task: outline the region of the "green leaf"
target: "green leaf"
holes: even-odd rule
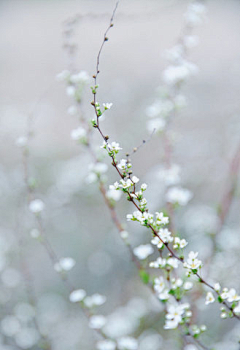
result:
[[[139,275],[142,280],[144,284],[148,284],[150,277],[148,273],[144,270],[140,270],[139,273]]]

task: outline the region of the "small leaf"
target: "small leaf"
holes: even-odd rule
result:
[[[140,277],[142,280],[144,284],[148,284],[150,277],[148,273],[144,270],[140,270],[139,273]]]

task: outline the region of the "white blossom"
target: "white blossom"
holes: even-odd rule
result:
[[[20,330],[21,326],[19,321],[16,316],[8,315],[4,317],[3,317],[1,321],[1,332],[5,335],[9,337],[11,337],[15,335]]]
[[[199,41],[199,37],[195,35],[188,35],[184,36],[183,40],[184,46],[188,48],[192,48],[198,45]]]
[[[186,281],[183,286],[184,290],[188,291],[188,290],[192,289],[193,285],[193,283],[189,281]]]
[[[113,103],[103,103],[103,106],[105,110],[108,110],[112,107]]]
[[[189,190],[181,188],[182,187],[173,187],[169,189],[166,194],[166,201],[174,204],[178,204],[182,206],[184,206],[190,201],[192,197],[192,193]]]
[[[160,118],[157,118],[147,121],[147,128],[149,133],[152,133],[155,129],[155,132],[160,132],[164,130],[166,126],[166,121],[164,119]]]
[[[120,236],[121,234],[121,238],[125,240],[126,239],[130,236],[129,235],[127,231],[123,230],[122,232],[121,230]]]
[[[162,212],[158,213],[160,212],[156,212],[155,215],[156,215],[157,225],[161,225],[161,224],[165,225],[169,223],[169,218],[165,216],[164,215]]]
[[[180,248],[182,249],[186,247],[188,243],[185,239],[180,239],[179,237],[175,237],[174,239],[174,243],[173,248],[175,249]]]
[[[72,85],[69,85],[66,89],[66,94],[69,96],[74,96],[76,92],[76,88]]]
[[[64,81],[68,80],[70,76],[70,72],[67,70],[63,70],[63,71],[57,74],[56,79],[59,81]]]
[[[54,265],[54,269],[58,272],[65,271],[69,271],[74,267],[76,263],[75,260],[70,257],[65,257],[67,258],[62,258]]]
[[[138,183],[139,182],[139,178],[138,178],[135,176],[134,175],[131,179],[134,184]]]
[[[153,223],[153,215],[147,212],[136,211],[132,213],[134,214],[127,214],[127,219],[128,221],[132,220],[136,220],[136,221],[140,222],[141,225],[145,225],[146,223],[151,224]]]
[[[84,85],[89,83],[90,79],[90,78],[89,74],[85,71],[80,71],[79,73],[71,75],[70,80],[72,83],[79,84],[84,84]]]
[[[215,300],[215,299],[212,293],[210,292],[208,292],[206,296],[206,299],[205,304],[207,305],[214,302]]]
[[[155,278],[154,281],[154,290],[159,293],[160,293],[164,290],[165,286],[165,284],[164,280],[162,276],[158,277],[160,278]]]
[[[163,243],[156,235],[151,241],[152,244],[157,246],[157,248],[161,249],[163,245]]]
[[[98,175],[100,175],[107,172],[108,168],[108,165],[104,163],[100,162],[97,162],[89,165],[89,170],[93,172]]]
[[[138,343],[136,339],[128,336],[129,337],[123,337],[119,339],[118,340],[117,345],[118,343],[118,349],[121,350],[137,350],[138,348]]]
[[[240,314],[240,301],[237,305],[236,307],[235,305],[234,312],[238,314],[239,312]]]
[[[172,289],[175,289],[182,286],[183,284],[183,280],[180,278],[173,278],[172,280],[171,278]]]
[[[169,243],[173,241],[173,237],[171,236],[171,232],[166,228],[162,229],[160,229],[158,233],[159,236],[164,243]]]
[[[28,137],[26,136],[21,136],[17,138],[15,142],[16,146],[21,147],[25,147],[27,145],[28,141]]]
[[[43,201],[39,199],[34,199],[36,200],[32,200],[29,205],[29,209],[32,213],[37,214],[38,214],[43,211],[43,210],[45,207],[45,205]]]
[[[163,71],[163,79],[166,84],[171,86],[176,85],[183,82],[189,78],[190,76],[195,75],[198,71],[198,67],[194,64],[190,62],[186,61],[182,61],[181,65],[171,65]]]
[[[132,166],[128,163],[127,164],[127,160],[125,159],[121,159],[117,166],[120,170],[125,170],[130,167]]]
[[[161,300],[165,301],[169,299],[170,295],[169,297],[169,291],[170,290],[166,289],[165,290],[158,294],[158,298]]]
[[[115,151],[113,152],[118,153],[119,150],[123,150],[122,149],[119,144],[120,143],[118,143],[114,141],[112,143],[108,143],[105,141],[104,141],[102,146],[99,148],[108,149],[110,151]]]
[[[217,293],[218,292],[221,290],[221,287],[219,283],[215,283],[214,285],[214,289]]]
[[[229,295],[229,293],[228,288],[223,288],[223,290],[221,294],[221,297],[223,300],[228,299]]]
[[[160,170],[159,174],[160,180],[165,182],[166,186],[170,186],[178,184],[180,181],[180,168],[178,165],[174,164],[173,164],[168,168],[164,168]]]
[[[131,187],[132,185],[133,187],[133,182],[129,179],[126,180],[126,181],[122,179],[120,181],[119,187],[121,187],[123,189],[127,189]]]
[[[81,141],[86,139],[87,133],[85,129],[81,127],[78,127],[78,128],[71,131],[71,136],[72,140],[77,141]]]
[[[85,306],[89,308],[96,307],[94,306],[99,306],[105,303],[106,299],[106,297],[100,294],[96,293],[91,296],[86,297],[84,301]]]
[[[153,261],[149,263],[149,267],[154,268],[164,268],[166,266],[167,262],[168,261],[164,258],[159,257],[156,261]]]
[[[240,296],[237,294],[235,289],[233,288],[231,288],[228,293],[228,300],[227,298],[228,302],[232,303],[230,302],[235,302],[240,300]]]
[[[187,303],[183,304],[168,304],[167,307],[166,322],[164,326],[165,329],[173,329],[177,328],[178,324],[182,321],[182,317],[184,316],[185,310],[189,309],[189,304]]]
[[[31,230],[30,233],[31,237],[35,239],[38,239],[41,235],[39,230],[35,228]]]
[[[81,289],[77,289],[79,290],[75,290],[71,292],[69,296],[69,300],[74,303],[76,302],[80,302],[81,301],[85,298],[86,294],[85,290]]]
[[[188,268],[192,270],[195,270],[201,267],[202,266],[202,262],[201,261],[197,259],[198,254],[197,252],[195,253],[192,251],[191,251],[188,256],[188,257],[187,261],[182,265],[186,268]]]
[[[114,341],[110,340],[100,340],[102,341],[98,341],[96,345],[97,349],[98,350],[115,350],[116,348],[116,343]]]
[[[133,249],[134,255],[138,257],[138,259],[143,260],[145,259],[154,252],[154,251],[153,247],[149,244],[145,244],[147,245],[141,245]]]
[[[77,113],[77,107],[74,105],[73,105],[69,107],[67,111],[68,114],[72,115],[76,115]]]
[[[169,99],[164,99],[166,100],[157,100],[151,105],[147,107],[146,112],[147,116],[150,118],[154,118],[158,117],[165,118],[174,110],[174,106],[173,102]],[[164,119],[160,119],[163,120],[164,122]]]
[[[122,192],[119,191],[114,189],[109,189],[106,194],[106,196],[110,199],[114,200],[115,201],[119,201],[122,195]]]
[[[179,263],[179,260],[173,257],[170,257],[169,259],[168,257],[167,264],[173,268],[177,269],[179,265],[180,261]]]
[[[110,185],[109,188],[111,190],[119,190],[119,186],[120,186],[118,182],[115,182],[114,185]]]
[[[106,323],[106,318],[102,315],[94,315],[90,317],[89,322],[89,327],[95,329],[101,329]]]
[[[185,19],[188,25],[194,26],[202,23],[206,12],[206,8],[205,5],[199,2],[195,2],[195,3],[190,4],[187,11],[185,15]]]

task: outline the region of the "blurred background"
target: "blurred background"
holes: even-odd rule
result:
[[[54,349],[94,349],[92,333],[81,311],[69,305],[67,292],[43,248],[29,233],[35,227],[34,220],[28,210],[21,151],[15,144],[16,139],[26,133],[29,114],[34,116],[34,134],[30,148],[30,171],[37,183],[36,193],[46,204],[43,217],[45,231],[58,256],[72,256],[76,261],[76,267],[68,274],[76,286],[85,289],[89,295],[97,292],[107,296],[107,303],[100,308],[100,313],[111,314],[109,334],[118,336],[130,334],[140,338],[140,350],[180,349],[178,337],[169,339],[169,331],[162,330],[164,319],[161,309],[147,288],[142,285],[128,252],[111,221],[96,184],[85,184],[91,158],[84,147],[75,144],[70,137],[71,130],[78,127],[77,119],[66,112],[70,103],[63,84],[56,81],[56,75],[70,65],[63,47],[64,21],[79,14],[80,18],[74,30],[74,40],[77,46],[75,65],[77,70],[86,70],[90,76],[95,72],[96,57],[115,2],[111,0],[54,0],[50,1],[18,0],[0,0],[1,55],[0,116],[0,189],[1,199],[0,206],[1,288],[0,292],[2,345],[0,349],[38,348],[27,323],[32,318],[26,310],[26,298],[22,258],[27,266],[38,301],[37,308],[39,322],[43,330],[51,339]],[[193,198],[187,206],[177,210],[175,224],[180,234],[188,239],[192,250],[198,250],[203,260],[208,260],[212,253],[212,234],[218,225],[217,208],[228,184],[230,164],[240,143],[240,108],[239,103],[240,81],[240,2],[236,0],[210,0],[206,2],[207,13],[205,22],[193,30],[199,37],[199,46],[190,50],[189,59],[198,65],[200,72],[182,87],[188,104],[171,123],[171,129],[176,135],[172,160],[182,168],[182,184],[193,192]],[[175,44],[180,34],[188,1],[154,0],[122,0],[101,57],[98,101],[114,103],[102,124],[103,131],[110,136],[110,140],[119,142],[126,153],[149,137],[146,127],[146,108],[153,102],[163,69],[167,67],[165,52]],[[219,236],[219,250],[215,255],[209,274],[213,280],[220,280],[222,285],[240,289],[239,262],[239,186],[226,222]],[[154,137],[132,157],[134,173],[150,186],[146,195],[152,211],[164,209],[163,190],[159,173],[163,156],[163,146],[159,137]],[[196,301],[201,323],[214,324],[205,338],[206,345],[215,342],[215,349],[238,349],[236,341],[239,331],[234,322],[220,320],[218,307],[212,306],[216,313],[205,310],[203,297]],[[133,210],[122,198],[117,205],[119,216],[130,235],[130,241],[133,246],[149,242],[150,234],[135,223],[126,224],[125,216]],[[93,118],[91,91],[87,87],[83,102],[83,111],[87,119]],[[118,179],[110,168],[107,186]],[[16,324],[27,315],[21,335]],[[97,148],[102,141],[96,132],[93,141]],[[13,318],[5,321],[8,314]]]

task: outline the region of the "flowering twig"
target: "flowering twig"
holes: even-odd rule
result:
[[[219,302],[228,307],[231,312],[232,316],[239,320],[240,318],[234,311],[232,306],[228,306],[225,300],[221,300],[220,293],[216,291],[214,287],[203,279],[199,274],[198,270],[202,263],[196,259],[197,253],[190,252],[188,261],[185,261],[184,257],[177,255],[169,245],[169,242],[164,240],[153,225],[154,222],[151,214],[148,213],[148,209],[146,209],[146,203],[142,208],[136,203],[135,197],[140,203],[142,200],[142,195],[140,196],[135,189],[135,184],[139,181],[136,177],[132,175],[130,160],[122,160],[119,164],[116,158],[116,153],[115,151],[109,142],[109,137],[104,135],[103,131],[101,129],[99,120],[102,114],[102,112],[99,104],[96,100],[98,86],[97,83],[97,77],[99,73],[99,63],[101,51],[106,40],[104,38],[104,41],[99,52],[97,60],[97,69],[94,79],[95,85],[92,89],[94,99],[91,103],[95,109],[96,120],[92,122],[93,127],[97,129],[104,141],[104,147],[107,151],[112,161],[113,166],[117,172],[120,178],[120,184],[116,183],[114,185],[115,189],[119,190],[121,187],[127,196],[127,199],[136,207],[138,211],[132,215],[129,215],[129,219],[141,222],[143,225],[151,230],[154,236],[158,238],[160,243],[170,252],[169,256],[182,263],[184,267],[189,268],[190,271],[198,277],[200,282],[216,292]],[[111,27],[113,22],[110,22],[109,30]]]

